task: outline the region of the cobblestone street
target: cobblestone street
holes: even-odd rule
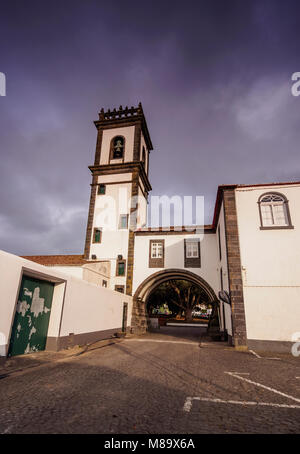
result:
[[[42,365],[13,372],[0,376],[0,433],[106,433],[143,434],[260,433],[300,433],[300,361],[291,355],[261,354],[257,357],[250,352],[238,352],[223,343],[199,343],[198,333],[178,328],[166,328],[157,333],[150,333],[142,337],[130,338],[102,348],[98,348]]]

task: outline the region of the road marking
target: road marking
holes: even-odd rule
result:
[[[271,357],[262,357],[254,351],[253,350],[249,350],[249,352],[250,352],[255,356],[260,359],[276,360],[280,360],[280,358],[273,357],[269,358]]]
[[[246,373],[236,372],[232,372],[233,374],[244,375],[250,375],[250,373]]]
[[[295,401],[300,403],[300,399],[296,398],[292,396],[281,392],[273,388],[267,386],[260,383],[255,382],[246,378],[240,376],[233,372],[224,372],[227,374],[234,377],[247,382],[254,385],[265,389],[274,393],[278,394],[287,398]]]
[[[256,357],[261,359],[261,356],[256,353],[255,351],[251,350],[248,351],[251,352],[255,357],[256,355]]]
[[[188,413],[191,411],[193,400],[216,403],[226,404],[230,404],[248,406],[266,406],[278,408],[285,408],[300,409],[300,405],[293,405],[281,404],[261,402],[244,401],[224,400],[215,398],[195,397],[187,397],[182,410]]]
[[[281,360],[281,359],[276,357],[272,357],[270,358],[265,358],[263,359],[274,360]]]
[[[139,342],[149,342],[160,343],[164,343],[181,344],[198,346],[199,344],[198,342],[194,342],[176,341],[159,340],[145,339],[126,339],[125,338],[126,342],[132,341]]]

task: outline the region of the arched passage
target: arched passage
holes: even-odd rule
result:
[[[169,270],[164,270],[154,273],[145,279],[138,287],[133,297],[133,303],[132,320],[131,324],[134,332],[145,332],[147,328],[147,318],[146,311],[147,299],[152,291],[161,284],[172,279],[173,280],[186,280],[195,284],[202,288],[204,290],[208,297],[209,302],[213,303],[219,301],[213,289],[204,279],[192,272],[186,270],[176,269],[167,269]]]

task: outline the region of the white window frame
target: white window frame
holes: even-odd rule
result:
[[[276,194],[268,194],[261,198],[260,203],[261,222],[263,227],[285,227],[290,225],[289,222],[286,204],[284,197]],[[280,214],[283,214],[284,222],[282,222],[282,216],[278,216],[278,214],[275,207],[282,207],[282,211],[280,211]],[[268,207],[269,211],[269,217],[267,217],[267,211],[264,211],[263,207]]]
[[[119,229],[122,230],[126,230],[128,227],[128,214],[121,214],[120,216],[119,225]],[[122,227],[122,220],[125,219],[126,219],[126,224],[125,228],[123,225]]]
[[[186,244],[186,258],[199,258],[199,241],[187,241]]]
[[[162,259],[163,257],[163,243],[161,242],[152,242],[151,245],[151,258],[154,259]]]

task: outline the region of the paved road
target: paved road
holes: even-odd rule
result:
[[[129,434],[142,433],[146,434],[241,433],[300,433],[300,359],[281,355],[279,360],[255,357],[252,353],[238,352],[222,343],[199,344],[199,333],[197,329],[163,328],[159,334],[154,333],[138,338],[126,339],[120,343],[91,351],[76,357],[15,373],[0,380],[0,433],[103,433],[107,434],[122,433]],[[244,402],[256,402],[264,405],[250,404]],[[228,372],[238,373],[231,376]]]

